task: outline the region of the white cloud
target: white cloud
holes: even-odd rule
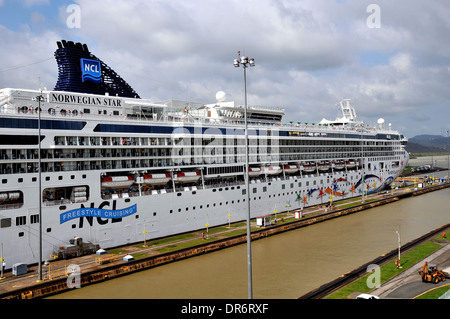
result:
[[[376,2],[381,8],[381,28],[375,29],[367,28],[367,1],[353,0],[338,2],[315,0],[291,1],[263,0],[207,0],[124,1],[110,0],[76,0],[81,9],[81,29],[68,29],[65,23],[67,15],[64,5],[60,5],[60,28],[43,30],[38,34],[29,29],[13,32],[4,27],[0,29],[3,46],[9,48],[0,52],[1,68],[39,60],[52,56],[56,46],[55,41],[62,38],[87,43],[92,52],[114,69],[143,97],[163,100],[172,98],[211,102],[218,90],[224,90],[239,102],[243,101],[242,70],[235,69],[231,63],[239,51],[256,59],[256,67],[248,71],[249,103],[286,107],[286,120],[317,121],[324,117],[333,118],[337,115],[335,105],[341,98],[354,98],[359,116],[375,123],[382,116],[395,127],[403,127],[406,134],[413,135],[418,122],[422,125],[428,124],[430,132],[444,125],[450,99],[450,42],[446,40],[450,30],[450,8],[444,0],[431,2],[399,0],[395,1],[380,0]],[[0,87],[12,85],[30,88],[38,72],[50,88],[56,82],[56,63],[49,62],[8,74],[0,73]],[[366,63],[371,54],[361,55],[360,52],[371,52],[385,57],[375,63]],[[36,12],[33,19],[51,19]],[[32,2],[46,4],[43,0]]]
[[[404,53],[400,53],[391,57],[389,61],[390,65],[392,66],[399,71],[406,71],[411,68],[412,59],[410,54]]]
[[[35,89],[39,88],[39,77],[42,84],[49,88],[53,88],[56,82],[57,70],[55,62],[49,59],[53,56],[56,38],[58,40],[58,35],[50,31],[45,32],[43,35],[36,36],[29,33],[13,32],[0,25],[0,37],[8,50],[1,50],[0,57],[1,64],[0,69],[4,72],[0,72],[0,87],[28,88]],[[10,71],[6,70],[13,69]]]

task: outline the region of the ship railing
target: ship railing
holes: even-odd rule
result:
[[[67,199],[62,199],[58,200],[44,200],[43,202],[44,206],[56,206],[66,204],[72,204],[73,202],[71,200]]]
[[[4,104],[8,103],[8,102],[10,98],[11,97],[7,95],[5,96],[0,96],[0,106],[2,106]]]
[[[226,182],[226,181],[218,183],[206,184],[205,185],[205,189],[210,189],[214,188],[227,187],[243,185],[245,184],[245,182],[240,180],[234,180],[236,181],[232,181]]]
[[[144,190],[146,191],[142,190],[141,191],[135,190],[127,192],[115,193],[103,193],[102,195],[102,199],[122,199],[126,198],[143,196],[152,195],[158,195],[162,194],[173,193],[174,192],[173,188],[162,188],[164,189]]]
[[[23,205],[23,203],[15,203],[11,204],[1,204],[0,206],[0,210],[8,210],[21,208]]]
[[[285,110],[284,108],[278,107],[269,106],[257,105],[253,105],[249,106],[249,108],[257,110],[262,110],[277,111],[284,112]],[[245,106],[241,106],[242,108]]]
[[[104,119],[121,121],[122,120],[138,122],[164,122],[186,124],[213,124],[222,125],[224,124],[241,126],[245,121],[239,118],[233,119],[220,119],[193,117],[171,117],[163,116],[162,118],[144,117],[135,117],[130,114],[95,114],[90,114],[66,109],[57,111],[53,108],[41,111],[41,118],[53,118],[55,117],[63,119],[71,118],[84,119]],[[250,120],[249,123],[251,125],[250,130],[254,127],[283,128],[291,127],[296,128],[320,131],[345,132],[351,131],[361,133],[370,133],[379,129],[365,125],[360,125],[328,126],[309,123],[297,124],[299,123],[282,123],[276,122],[272,123]],[[38,117],[37,108],[28,108],[17,106],[10,106],[0,110],[1,114],[23,115],[29,117]],[[0,106],[3,100],[9,100],[8,96],[0,98]],[[397,131],[389,129],[388,132],[393,133],[398,133]]]

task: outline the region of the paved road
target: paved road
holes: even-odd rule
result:
[[[438,268],[447,272],[450,272],[450,244],[448,244],[442,248],[404,272],[385,283],[370,293],[385,299],[411,299],[431,289],[441,286],[449,284],[449,280],[435,284],[422,282],[420,275],[418,273],[426,260],[430,264],[434,264],[438,265]]]

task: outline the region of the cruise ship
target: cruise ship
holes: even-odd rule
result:
[[[410,156],[405,150],[406,138],[381,119],[372,127],[359,120],[351,100],[346,98],[336,104],[342,114],[337,119],[314,122],[283,122],[284,110],[278,107],[248,106],[249,190],[246,186],[246,153],[244,106],[226,99],[226,95],[219,91],[209,104],[177,100],[153,101],[141,98],[113,69],[90,52],[86,44],[62,40],[57,42],[55,57],[58,64],[58,78],[54,90],[36,90],[5,88],[0,90],[0,240],[3,258],[8,269],[17,263],[33,264],[38,262],[41,238],[43,259],[48,260],[75,237],[98,245],[104,249],[196,230],[246,219],[248,194],[253,218],[330,202],[378,191],[389,186],[406,166]]]

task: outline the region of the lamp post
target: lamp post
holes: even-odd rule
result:
[[[247,251],[248,273],[248,299],[253,299],[252,278],[252,271],[251,248],[251,244],[250,207],[250,198],[249,175],[249,150],[248,131],[247,108],[248,108],[247,101],[246,71],[249,66],[254,68],[255,63],[253,58],[249,58],[246,56],[241,56],[238,50],[238,59],[234,59],[234,65],[237,69],[240,66],[242,66],[244,70],[244,88],[245,108],[244,112],[245,128],[245,140],[246,160],[245,169],[246,171],[245,176],[246,184],[247,206]]]
[[[39,184],[38,188],[39,188],[38,192],[39,204],[39,252],[38,275],[38,281],[42,281],[42,200],[41,187],[42,189],[41,180],[41,174],[42,170],[41,163],[41,104],[44,100],[43,96],[41,91],[39,96],[37,96],[38,104],[38,164]]]
[[[447,130],[447,149],[448,155],[447,164],[448,168],[447,172],[447,176],[448,182],[450,179],[450,148],[449,143],[450,137],[449,132],[450,134],[450,130]]]
[[[396,233],[398,237],[398,268],[402,268],[401,265],[400,252],[401,246],[400,233],[398,229],[396,232]],[[400,230],[400,227],[399,228]]]

